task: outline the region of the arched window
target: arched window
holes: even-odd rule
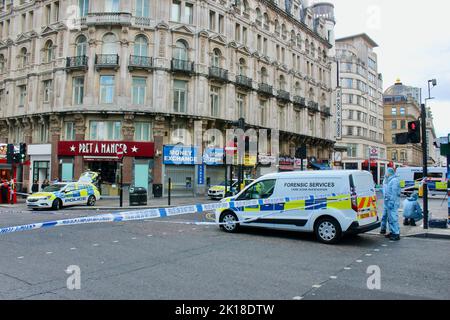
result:
[[[298,34],[297,35],[297,45],[301,50],[302,42],[302,38],[300,33]]]
[[[258,8],[256,8],[256,24],[261,27],[262,27],[262,25],[263,17],[260,9]]]
[[[44,62],[51,62],[54,58],[54,53],[53,42],[50,40],[49,40],[45,43],[44,50]]]
[[[221,64],[221,59],[222,55],[220,50],[216,48],[216,49],[213,50],[212,57],[211,65],[214,67],[215,67],[219,68]]]
[[[284,77],[285,76],[281,75],[279,77],[279,89],[281,90],[285,90],[286,86],[286,82]]]
[[[28,62],[28,53],[26,48],[22,48],[20,51],[19,60],[19,67],[21,68],[25,68],[27,66]]]
[[[118,52],[117,39],[116,35],[112,33],[109,33],[103,36],[103,42],[102,53],[105,54],[117,54]]]
[[[241,58],[239,61],[239,75],[246,76],[246,63],[245,59]]]
[[[283,40],[287,40],[287,33],[288,35],[287,29],[285,24],[282,24],[282,29],[281,27],[282,31],[282,36]]]
[[[268,73],[266,68],[264,67],[262,67],[261,70],[261,82],[265,84],[268,84]]]
[[[297,81],[295,84],[294,91],[295,91],[295,95],[297,96],[301,96],[301,87],[300,82]]]
[[[87,40],[85,36],[84,35],[80,35],[76,40],[76,56],[83,56],[87,55]]]
[[[139,35],[135,38],[134,49],[134,55],[137,56],[142,56],[147,57],[148,55],[148,42],[147,38],[143,35]]]
[[[310,88],[309,92],[308,97],[310,101],[314,101],[315,100],[315,96],[313,88]]]
[[[306,54],[309,54],[310,52],[310,44],[308,40],[306,40],[305,44],[305,48]]]
[[[323,50],[322,52],[322,56],[324,63],[327,59],[327,54],[325,50]]]
[[[249,13],[249,5],[247,0],[242,0],[241,3],[241,14],[245,14],[248,15]]]
[[[5,59],[3,54],[0,54],[0,73],[3,73],[5,70]]]
[[[182,40],[178,40],[176,43],[175,48],[173,54],[173,58],[176,59],[186,61],[188,60],[188,47],[186,42]]]
[[[264,29],[269,30],[270,26],[270,21],[269,17],[267,13],[264,13],[263,15],[263,19]]]
[[[281,35],[281,27],[278,21],[279,20],[275,20],[275,33],[279,38]]]
[[[290,34],[290,40],[293,46],[294,45],[296,44],[296,35],[294,30],[292,30]]]

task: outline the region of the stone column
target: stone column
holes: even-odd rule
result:
[[[80,114],[76,114],[75,117],[75,139],[76,141],[80,141],[85,140],[86,124],[86,120],[84,115]],[[84,170],[83,166],[84,164],[83,157],[81,156],[75,156],[74,159],[74,179],[77,180],[80,176]]]
[[[32,144],[32,131],[33,127],[32,124],[32,119],[28,117],[27,117],[23,119],[22,120],[23,131],[24,137],[24,141],[22,141],[28,145]],[[30,174],[31,166],[29,165],[23,165],[23,181],[22,190],[23,192],[32,191],[27,188],[30,186],[30,181],[31,172]],[[26,160],[30,160],[29,156]]]
[[[163,170],[163,156],[162,156],[164,141],[165,129],[165,118],[159,116],[155,118],[154,127],[154,135],[155,151],[155,155],[153,173],[154,184],[163,184],[164,178],[163,180],[164,175]],[[161,154],[156,154],[159,153]]]
[[[95,81],[95,60],[97,44],[95,38],[95,32],[96,34],[95,28],[89,28],[89,35],[90,39],[88,43],[89,44],[88,53],[89,58],[88,63],[88,69],[86,75],[87,77],[85,93],[84,102],[86,105],[90,105],[94,104],[95,93],[96,87],[99,85]]]
[[[49,121],[49,125],[51,138],[51,143],[52,147],[51,148],[52,152],[51,157],[51,180],[59,179],[59,170],[58,147],[58,142],[60,141],[61,131],[61,120],[59,116],[55,114],[51,114]]]
[[[122,133],[124,141],[134,141],[134,132],[135,131],[134,124],[134,115],[130,113],[124,115],[124,119],[122,127]],[[133,173],[133,160],[135,159],[128,154],[123,158],[123,184],[128,186],[132,184],[133,180],[132,171]]]

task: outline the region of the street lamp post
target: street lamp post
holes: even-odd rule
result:
[[[428,188],[427,184],[428,168],[427,169],[428,163],[428,156],[427,133],[427,123],[426,125],[427,117],[427,111],[426,109],[427,101],[435,98],[431,98],[431,89],[437,85],[436,79],[431,79],[433,80],[428,80],[428,98],[425,99],[425,103],[421,105],[422,132],[422,140],[423,162],[423,178],[424,178],[422,187],[423,189],[423,199],[424,225],[424,229],[429,229],[429,220],[428,199]]]

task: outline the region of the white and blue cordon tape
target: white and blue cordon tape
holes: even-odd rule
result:
[[[342,198],[334,200],[326,200],[330,197],[336,197],[349,194],[336,194],[321,195],[320,197],[311,196],[303,197],[292,197],[238,201],[234,201],[206,204],[200,204],[168,208],[150,209],[99,215],[88,217],[83,217],[28,224],[24,225],[0,228],[0,234],[4,234],[41,229],[45,229],[62,226],[66,226],[86,224],[112,222],[117,222],[134,221],[169,217],[197,213],[202,213],[219,209],[242,208],[259,205],[280,204],[292,201],[314,201],[313,204],[303,207],[305,208],[317,206],[321,202],[325,201],[338,202],[350,199],[348,198]],[[240,221],[244,223],[260,219],[275,213],[270,213],[250,220]],[[191,224],[201,224],[218,225],[217,223],[199,222],[191,222]],[[367,197],[373,195],[373,191],[366,194]],[[357,194],[360,197],[365,195]],[[300,207],[294,210],[301,209]]]

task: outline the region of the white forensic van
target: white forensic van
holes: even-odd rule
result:
[[[221,200],[222,202],[241,201],[259,199],[273,199],[299,197],[306,197],[310,200],[302,200],[290,201],[280,204],[259,205],[242,208],[221,209],[216,211],[216,222],[221,223],[220,228],[227,232],[233,233],[238,231],[240,227],[246,226],[310,232],[314,232],[319,240],[324,243],[331,244],[337,243],[344,234],[356,234],[370,231],[379,228],[381,223],[377,213],[377,199],[372,175],[365,171],[352,171],[342,170],[340,171],[324,171],[277,173],[266,175],[256,180],[235,196]],[[324,195],[332,195],[325,198]]]

